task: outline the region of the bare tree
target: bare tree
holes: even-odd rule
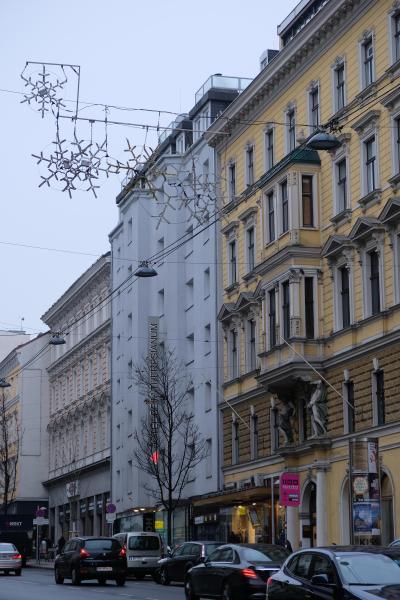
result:
[[[7,403],[4,389],[0,389],[0,394],[0,509],[3,514],[7,514],[10,506],[15,497],[17,482],[17,474],[20,445],[20,431],[17,413],[7,408]]]
[[[140,427],[134,433],[135,444],[134,457],[136,466],[151,476],[150,482],[145,488],[167,512],[167,541],[170,546],[172,542],[172,516],[192,475],[193,471],[206,456],[206,442],[202,437],[198,427],[194,422],[194,415],[187,407],[192,384],[187,376],[184,368],[177,359],[174,351],[166,349],[158,353],[155,363],[154,356],[150,355],[138,365],[134,366],[134,380],[146,397],[149,413],[141,420]]]

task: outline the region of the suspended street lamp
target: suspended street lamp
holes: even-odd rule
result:
[[[157,271],[151,266],[150,266],[148,261],[142,261],[137,269],[134,274],[137,277],[145,278],[148,277],[153,277],[158,275]]]

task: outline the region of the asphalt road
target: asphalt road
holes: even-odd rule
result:
[[[127,580],[125,587],[118,587],[111,581],[105,586],[100,586],[95,582],[84,582],[78,587],[73,587],[68,579],[61,585],[55,585],[53,571],[44,569],[26,568],[20,577],[0,574],[0,600],[106,600],[110,599],[127,600],[184,600],[184,594],[183,585],[162,586],[155,583],[150,579],[141,581]]]

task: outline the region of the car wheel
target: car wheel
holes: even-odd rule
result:
[[[167,571],[165,568],[162,568],[160,572],[160,583],[163,585],[169,585],[170,581]]]
[[[222,600],[233,600],[233,597],[230,585],[227,582],[224,586],[222,594]]]
[[[76,568],[73,568],[71,572],[71,575],[72,585],[76,586],[80,585],[81,581],[80,575],[79,574]]]
[[[15,573],[16,576],[20,576],[22,571],[21,569],[17,569],[16,568]]]
[[[99,577],[98,580],[99,585],[103,585],[102,586],[106,585],[106,578],[104,577]]]
[[[55,570],[55,583],[58,584],[63,584],[64,582],[64,578],[60,573],[59,569],[57,567]]]
[[[158,570],[157,570],[152,573],[152,577],[155,583],[160,584],[160,574]]]
[[[134,573],[135,579],[139,580],[143,580],[145,578],[145,574],[143,573]]]
[[[185,594],[186,600],[199,600],[200,597],[194,593],[193,584],[188,578],[185,583]]]
[[[120,587],[124,586],[126,581],[126,577],[124,576],[117,576],[115,582],[116,580],[116,585]]]

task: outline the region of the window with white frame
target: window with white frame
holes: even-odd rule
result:
[[[247,320],[247,367],[248,371],[253,371],[256,367],[256,323],[254,319]]]
[[[394,174],[400,174],[400,114],[393,119],[393,160]]]
[[[232,163],[229,164],[228,172],[229,170],[229,177],[228,182],[229,188],[228,192],[229,196],[229,201],[234,201],[236,196],[236,164],[232,162]]]
[[[281,284],[281,293],[282,303],[281,307],[282,311],[282,334],[284,339],[288,340],[290,336],[290,288],[289,281],[286,281]]]
[[[277,344],[276,333],[277,316],[276,313],[276,292],[275,288],[268,291],[268,322],[269,326],[268,327],[269,331],[268,332],[268,341],[269,349],[273,348]]]
[[[236,245],[236,240],[231,240],[228,245],[229,265],[229,285],[232,285],[237,282],[237,268]]]
[[[377,245],[371,240],[361,254],[362,258],[363,284],[363,293],[364,317],[367,317],[379,314],[384,305],[385,292],[383,282],[383,257],[382,242],[380,241]]]
[[[338,272],[339,302],[339,328],[345,328],[349,326],[351,321],[350,292],[350,275],[348,265],[344,265],[338,268]]]
[[[266,130],[264,134],[265,152],[265,170],[267,171],[273,168],[274,164],[274,128],[269,128],[271,129]]]
[[[254,269],[255,261],[255,230],[254,226],[251,226],[246,229],[246,242],[247,264],[248,272],[250,272]]]
[[[335,112],[343,109],[346,103],[345,63],[343,61],[336,65],[333,70],[333,74],[334,96],[334,106]]]
[[[385,424],[386,420],[386,409],[385,394],[384,371],[380,368],[373,371],[372,378],[372,385],[373,415],[374,425],[381,425]]]
[[[185,151],[185,144],[184,135],[182,132],[176,139],[176,153],[179,154],[183,154]]]
[[[392,14],[391,19],[391,44],[392,64],[400,60],[400,10],[397,10]]]
[[[265,199],[266,221],[266,233],[267,243],[270,243],[275,240],[276,234],[275,211],[275,201],[273,189],[266,194]]]
[[[348,192],[347,169],[347,158],[343,157],[334,163],[334,171],[335,193],[336,214],[338,214],[349,208],[348,203]]]
[[[286,179],[279,184],[280,199],[281,211],[280,217],[281,223],[281,232],[282,234],[288,231],[289,227],[289,210],[288,189],[288,185]]]
[[[372,192],[378,188],[377,181],[378,183],[377,161],[376,138],[375,134],[363,142],[363,154],[364,176],[364,194],[366,195]]]
[[[254,147],[253,145],[249,145],[246,149],[246,184],[247,186],[251,186],[254,182]]]
[[[317,85],[310,90],[309,95],[309,116],[310,130],[311,132],[315,131],[318,127],[320,122],[320,99],[319,86]]]
[[[232,464],[238,464],[239,460],[240,452],[240,447],[239,426],[239,422],[236,415],[232,415]]]
[[[301,189],[302,199],[302,227],[314,227],[314,205],[313,182],[313,177],[309,175],[302,175],[301,183],[302,187]]]
[[[400,238],[399,225],[397,225],[396,231],[393,235],[393,262],[394,278],[393,276],[395,290],[394,288],[395,303],[400,303]]]
[[[304,295],[305,317],[305,335],[307,339],[314,339],[315,335],[315,319],[314,296],[314,277],[304,277]]]
[[[294,108],[287,111],[286,116],[287,127],[286,138],[286,143],[287,153],[288,153],[294,150],[296,146],[296,114]]]
[[[377,250],[373,250],[367,253],[368,258],[369,278],[369,289],[371,301],[371,314],[374,315],[379,313],[381,309],[380,294],[380,288],[381,284],[380,279],[379,254]]]
[[[251,460],[256,460],[259,456],[259,437],[258,420],[258,416],[254,411],[254,407],[251,407],[251,428],[250,432],[251,442]]]
[[[374,44],[373,35],[371,34],[362,42],[361,47],[361,58],[362,62],[361,66],[362,72],[362,87],[363,89],[367,87],[372,84],[375,80],[374,53]]]
[[[202,135],[202,131],[201,126],[202,128],[200,116],[199,117],[195,119],[193,125],[193,140],[194,142],[200,139],[201,135]]]
[[[238,334],[236,330],[232,329],[229,333],[230,337],[229,342],[229,362],[230,378],[233,379],[237,378],[239,373],[238,364]]]

